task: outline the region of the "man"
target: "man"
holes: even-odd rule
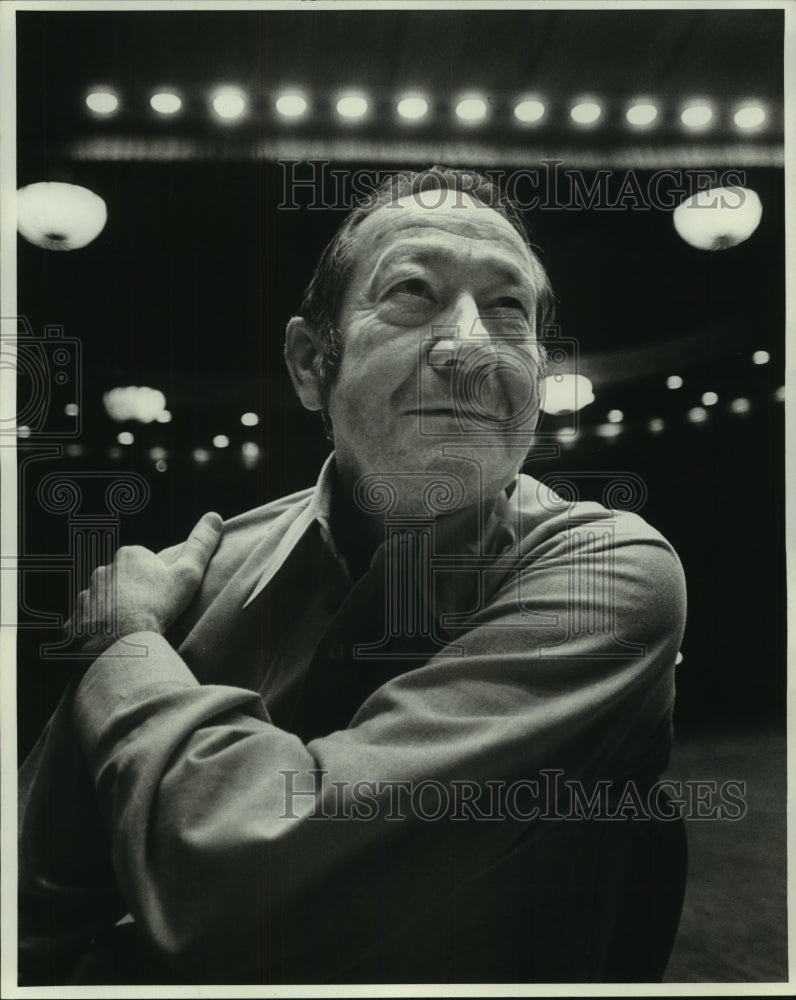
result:
[[[566,981],[661,978],[679,912],[683,872],[679,827],[649,821],[579,819],[557,795],[560,780],[588,795],[598,788],[648,790],[669,761],[674,661],[684,625],[682,570],[668,543],[636,515],[564,500],[521,472],[539,413],[542,354],[537,340],[553,296],[519,219],[486,180],[473,172],[433,170],[395,177],[350,216],[325,252],[301,309],[287,328],[285,359],[302,405],[321,412],[335,447],[315,487],[223,523],[206,514],[185,544],[158,556],[141,548],[121,549],[112,568],[99,568],[74,614],[93,633],[83,651],[98,658],[71,687],[22,772],[20,907],[21,964],[41,980],[260,983]]]

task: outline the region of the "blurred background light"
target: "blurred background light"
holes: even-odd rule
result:
[[[20,234],[28,241],[45,249],[60,251],[79,249],[87,245],[97,237],[104,227],[107,219],[107,208],[103,199],[85,187],[61,182],[38,182],[20,188],[17,192],[17,227]]]
[[[750,400],[741,397],[733,400],[730,404],[730,411],[736,414],[744,414],[749,412],[751,408]]]
[[[690,422],[699,424],[705,422],[708,418],[708,411],[702,407],[695,407],[688,410],[687,418]]]
[[[651,419],[648,423],[648,427],[649,431],[656,434],[661,432],[665,429],[665,425],[664,421],[660,418],[656,417]]]
[[[732,186],[700,191],[686,199],[673,212],[674,227],[683,240],[697,249],[710,250],[721,250],[735,246],[749,238],[756,231],[762,216],[762,206],[758,195],[751,189]]]
[[[595,400],[591,381],[585,376],[570,374],[560,374],[553,376],[549,376],[544,379],[542,387],[542,411],[548,414],[557,415],[576,412]]]
[[[215,92],[212,102],[214,110],[219,117],[226,120],[233,120],[239,118],[245,110],[247,104],[245,96],[240,89],[232,87],[224,87]]]
[[[740,107],[735,113],[733,119],[736,126],[741,129],[755,129],[760,127],[765,123],[767,116],[765,109],[759,105],[754,104],[751,104]]]
[[[763,365],[769,362],[770,356],[768,352],[764,350],[758,350],[753,353],[752,358],[752,362],[756,365]]]
[[[671,375],[666,380],[666,387],[671,390],[675,390],[681,388],[683,385],[683,379],[678,375]]]
[[[155,467],[158,472],[163,472],[167,471],[168,467],[167,463],[164,459],[156,460]]]
[[[27,425],[21,425],[17,427],[17,436],[20,438],[25,439],[30,437],[32,432],[30,427]]]
[[[676,653],[675,664],[676,666],[681,664],[683,661],[683,655],[681,651],[678,651],[677,655]]]
[[[163,459],[168,456],[168,452],[164,447],[160,446],[156,446],[149,449],[148,453],[150,458],[155,461]]]
[[[161,391],[147,387],[128,386],[111,389],[103,395],[103,402],[107,415],[116,422],[123,422],[129,420],[134,420],[145,424],[155,421],[163,413],[166,402],[165,397]]]
[[[193,448],[192,455],[193,460],[198,464],[205,464],[210,461],[212,454],[207,448]]]
[[[75,416],[79,415],[79,408],[78,404],[71,402],[73,403],[67,403],[64,408],[64,411],[67,416]]]
[[[622,422],[624,418],[624,415],[622,411],[618,409],[611,409],[607,414],[606,420],[610,423],[616,424]]]
[[[407,96],[399,101],[397,108],[398,114],[403,118],[409,120],[417,120],[422,118],[427,114],[429,105],[424,98],[416,96]]]
[[[785,386],[780,386],[775,390],[774,397],[775,401],[780,402],[784,402],[786,393]]]
[[[286,93],[279,96],[275,102],[275,106],[278,113],[285,117],[295,118],[304,115],[308,106],[308,102],[301,94],[295,93]]]
[[[658,115],[658,110],[655,104],[648,103],[639,103],[633,105],[626,110],[626,120],[632,125],[638,127],[643,127],[652,124],[656,119]]]
[[[354,94],[342,96],[336,103],[336,110],[341,117],[348,119],[356,119],[364,116],[368,110],[368,102],[362,95]]]
[[[704,406],[710,406],[715,405],[718,401],[718,396],[715,392],[711,391],[707,391],[701,396],[701,401]]]
[[[122,445],[132,445],[134,442],[134,436],[131,432],[127,431],[121,431],[117,436],[117,441]]]
[[[575,123],[584,125],[595,123],[600,117],[602,113],[602,107],[597,103],[590,100],[585,102],[581,102],[573,106],[570,111],[570,116]]]
[[[460,120],[468,122],[472,122],[479,121],[485,118],[487,110],[487,103],[481,98],[472,97],[463,99],[458,102],[455,109],[455,113]]]
[[[116,111],[119,106],[119,99],[113,92],[106,90],[98,90],[90,93],[86,96],[85,103],[90,110],[98,114],[105,115],[109,115]]]
[[[167,409],[163,409],[155,418],[158,423],[170,423],[172,420],[172,416],[171,412]]]
[[[256,458],[260,453],[260,447],[256,442],[250,441],[245,441],[241,447],[241,453],[248,458]]]
[[[545,116],[545,104],[538,100],[525,100],[517,104],[514,109],[514,115],[520,121],[526,123],[532,123],[540,120]]]
[[[229,443],[229,439],[226,435],[220,434],[213,437],[212,442],[214,447],[222,449],[228,447]]]
[[[179,111],[182,105],[182,101],[178,95],[172,92],[159,92],[152,95],[150,99],[150,104],[153,109],[160,114],[167,115],[171,115]]]
[[[692,129],[706,128],[713,118],[713,110],[709,105],[703,102],[696,102],[683,108],[680,116],[682,124]]]
[[[242,414],[240,418],[241,424],[245,426],[256,426],[259,422],[259,416],[255,413],[250,411]]]
[[[618,437],[622,433],[623,429],[621,424],[613,423],[605,423],[598,425],[595,429],[595,434],[602,438],[611,439]]]

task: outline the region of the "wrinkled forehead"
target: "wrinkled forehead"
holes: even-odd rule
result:
[[[425,236],[437,245],[447,242],[452,248],[471,247],[510,256],[536,277],[539,271],[524,241],[508,220],[494,210],[461,191],[431,189],[403,197],[376,210],[359,225],[355,239],[354,256],[354,278],[363,278],[383,253],[393,245],[404,240],[421,241]]]

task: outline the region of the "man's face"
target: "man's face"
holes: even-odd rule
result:
[[[459,192],[428,191],[377,210],[363,222],[357,233],[353,265],[340,317],[343,345],[342,363],[329,399],[338,470],[349,489],[364,475],[379,474],[397,490],[400,512],[423,514],[422,492],[434,482],[457,483],[467,507],[495,494],[512,480],[528,451],[537,413],[535,382],[538,361],[534,324],[538,280],[527,249],[517,232],[502,216]]]

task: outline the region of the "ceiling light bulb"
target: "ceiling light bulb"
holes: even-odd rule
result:
[[[284,94],[277,99],[275,103],[276,109],[283,117],[298,117],[304,114],[307,109],[308,104],[304,97],[298,94]]]
[[[119,105],[119,101],[116,95],[108,91],[96,91],[87,95],[85,102],[89,109],[98,114],[110,114],[117,110]]]
[[[657,118],[658,110],[655,105],[648,103],[639,103],[627,109],[626,116],[627,121],[632,125],[642,127],[651,124]]]
[[[521,102],[514,107],[514,116],[520,121],[526,123],[532,123],[540,120],[545,115],[545,105],[541,102],[537,100],[527,100]]]
[[[160,92],[152,95],[150,99],[150,104],[153,109],[160,114],[169,115],[176,113],[182,107],[182,102],[178,95],[170,92]]]
[[[574,106],[570,111],[570,116],[575,123],[582,124],[593,124],[600,118],[602,111],[600,105],[594,102],[583,102]]]
[[[470,122],[480,120],[484,118],[486,114],[487,108],[486,102],[479,98],[468,98],[460,101],[456,106],[456,114],[461,120]]]
[[[397,108],[398,114],[402,117],[409,120],[417,120],[425,116],[428,111],[428,104],[425,99],[417,97],[407,97],[398,102]]]

